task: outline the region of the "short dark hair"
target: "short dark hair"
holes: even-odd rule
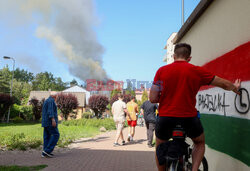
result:
[[[117,94],[118,96],[118,98],[123,98],[123,94],[119,93]]]
[[[189,44],[185,43],[178,43],[175,45],[174,52],[177,57],[188,59],[186,58],[190,57],[191,53],[191,46]]]
[[[135,96],[131,96],[131,100],[135,100]]]

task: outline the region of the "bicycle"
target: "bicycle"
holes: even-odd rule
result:
[[[192,169],[192,164],[191,159],[192,149],[189,144],[186,143],[186,136],[185,131],[181,125],[176,125],[172,132],[172,138],[168,141],[159,145],[156,150],[157,155],[158,159],[160,165],[166,164],[166,171],[191,171]],[[206,158],[204,157],[199,168],[199,171],[208,171],[208,164]]]

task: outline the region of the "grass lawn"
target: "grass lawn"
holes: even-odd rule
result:
[[[15,124],[11,123],[12,124],[0,124],[0,148],[7,148],[8,150],[12,150],[16,149],[21,150],[26,150],[29,148],[38,148],[42,145],[43,137],[43,129],[40,124],[36,124],[24,123]],[[60,133],[60,138],[58,144],[59,147],[64,147],[66,146],[75,140],[80,138],[93,136],[99,133],[99,128],[103,126],[108,130],[115,129],[115,124],[112,119],[82,119],[80,120],[76,120],[66,121],[61,123],[58,128]]]
[[[0,171],[37,171],[45,168],[46,167],[48,166],[46,165],[40,165],[36,166],[0,166]]]

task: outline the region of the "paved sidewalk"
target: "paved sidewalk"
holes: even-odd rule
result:
[[[148,148],[146,138],[146,127],[136,127],[136,131],[135,140],[133,143],[128,143],[124,146],[113,147],[113,143],[115,135],[115,131],[107,132],[99,135],[94,138],[82,139],[70,145],[68,149],[59,149],[55,151],[56,158],[41,158],[41,152],[36,150],[32,151],[22,152],[17,151],[11,152],[0,152],[0,165],[36,165],[45,164],[49,166],[43,170],[53,171],[60,170],[67,171],[69,170],[76,171],[80,170],[87,171],[152,171],[156,170],[156,167],[154,157],[154,148]],[[127,138],[127,128],[124,131],[125,138]]]

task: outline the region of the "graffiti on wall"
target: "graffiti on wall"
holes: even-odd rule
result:
[[[249,110],[250,106],[250,102],[249,93],[247,89],[243,88],[240,89],[241,95],[236,95],[235,98],[234,103],[236,111],[241,114],[247,114]]]
[[[199,94],[198,97],[197,102],[198,100],[198,108],[201,110],[205,110],[215,112],[222,112],[226,117],[227,113],[227,108],[232,107],[236,108],[235,109],[238,113],[243,115],[248,113],[250,109],[250,99],[248,90],[244,88],[242,88],[240,89],[241,95],[235,95],[234,101],[234,105],[230,105],[229,100],[232,100],[227,98],[226,97],[226,93],[224,92],[219,93],[215,94],[208,94],[210,93],[203,94]]]
[[[199,94],[198,97],[198,105],[200,109],[206,109],[210,111],[217,112],[215,111],[220,111],[224,112],[224,115],[226,115],[226,108],[231,106],[227,104],[226,105],[225,93],[221,94],[219,93],[214,95],[208,94]]]

